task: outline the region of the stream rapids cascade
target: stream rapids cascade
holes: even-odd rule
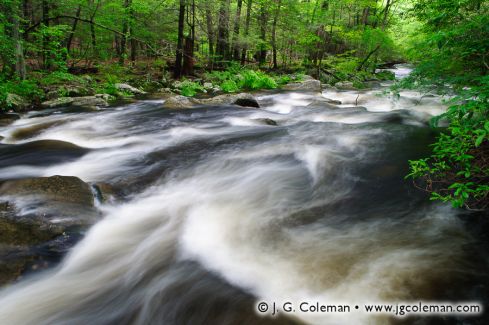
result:
[[[0,324],[25,325],[94,324],[389,324],[395,321],[390,316],[359,313],[297,313],[268,317],[255,312],[258,301],[324,303],[358,305],[370,303],[409,301],[487,301],[487,265],[476,261],[487,260],[487,251],[478,250],[476,231],[465,223],[459,212],[446,205],[431,202],[405,179],[408,160],[426,156],[436,133],[427,124],[430,117],[446,109],[438,96],[424,97],[414,92],[401,92],[399,99],[381,95],[388,83],[379,88],[361,91],[326,89],[321,95],[302,92],[263,93],[257,96],[261,109],[226,106],[171,110],[161,109],[162,100],[148,100],[93,112],[66,112],[56,109],[30,113],[8,126],[1,127],[2,145],[9,158],[0,165],[0,180],[58,175],[75,176],[88,183],[108,183],[119,193],[118,199],[95,203],[102,217],[87,230],[80,230],[82,238],[55,267],[30,275],[0,291]],[[50,150],[41,150],[35,146],[23,149],[27,144],[50,140]],[[479,324],[480,319],[456,316],[453,323]],[[342,101],[336,108],[317,99],[326,98]],[[400,66],[395,72],[400,78],[410,71]],[[429,323],[420,317],[417,324]]]

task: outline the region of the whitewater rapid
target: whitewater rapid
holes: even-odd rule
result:
[[[64,114],[30,115],[0,130],[4,144],[20,145],[43,140],[64,141],[89,150],[80,157],[63,158],[46,166],[28,163],[1,167],[0,178],[63,175],[77,176],[87,182],[108,182],[122,189],[125,199],[100,205],[103,216],[56,268],[34,275],[0,291],[0,324],[257,324],[280,323],[342,324],[390,324],[393,318],[357,312],[342,314],[297,313],[274,318],[258,314],[254,308],[258,301],[298,303],[304,301],[354,305],[363,303],[472,298],[457,284],[478,272],[467,258],[467,249],[473,238],[453,209],[445,205],[431,203],[403,178],[407,171],[407,160],[421,157],[428,152],[434,133],[426,126],[429,118],[444,108],[440,98],[424,98],[412,93],[402,94],[400,99],[379,96],[382,90],[362,92],[355,106],[356,92],[327,89],[321,94],[290,93],[263,94],[259,98],[264,107],[260,110],[231,107],[212,107],[172,111],[161,110],[161,101],[144,101],[98,112]],[[306,107],[318,96],[343,101],[342,108],[335,110]],[[279,126],[265,125],[262,119],[273,119]]]

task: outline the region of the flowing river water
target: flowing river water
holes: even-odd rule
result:
[[[122,199],[97,205],[103,217],[89,229],[56,267],[32,275],[0,291],[0,325],[40,324],[302,324],[487,324],[485,317],[415,318],[399,319],[357,311],[341,314],[302,312],[269,317],[255,313],[257,301],[362,305],[366,303],[410,301],[475,301],[485,304],[488,298],[488,251],[480,248],[488,237],[469,221],[467,215],[446,205],[431,202],[405,178],[408,160],[426,156],[436,134],[427,124],[430,117],[443,111],[440,98],[404,91],[398,99],[382,95],[388,84],[380,88],[361,92],[325,89],[322,96],[343,102],[338,109],[310,105],[318,95],[298,92],[263,93],[258,96],[262,109],[226,106],[176,110],[161,110],[163,100],[148,100],[94,112],[45,111],[28,114],[11,125],[0,129],[3,146],[11,154],[0,162],[0,179],[59,175],[76,176],[89,183],[106,182],[119,189]],[[264,119],[276,120],[278,126],[263,124]],[[398,78],[409,71],[397,69]]]

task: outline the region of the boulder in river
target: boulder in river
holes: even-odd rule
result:
[[[21,96],[16,94],[8,93],[6,97],[6,101],[7,107],[15,111],[24,111],[28,109],[31,105],[31,103],[25,98]]]
[[[335,86],[337,89],[344,90],[357,90],[357,89],[352,82],[349,82],[345,81],[343,82],[339,82],[335,84]]]
[[[269,118],[257,118],[252,120],[260,124],[272,126],[276,126],[279,124],[276,121]]]
[[[0,188],[0,195],[5,196],[37,196],[41,197],[45,200],[62,203],[79,204],[85,207],[93,207],[94,201],[92,192],[90,186],[77,177],[69,176],[54,176],[50,177],[31,178],[16,180],[5,181]]]
[[[315,108],[334,109],[339,109],[340,107],[336,105],[341,105],[341,101],[332,100],[327,98],[321,97],[317,97],[306,107],[311,108]]]
[[[0,113],[0,126],[5,126],[10,124],[19,119],[20,119],[20,116],[18,114],[14,113]]]
[[[175,95],[177,96],[168,97],[170,98],[166,99],[163,105],[163,108],[172,109],[176,109],[189,108],[193,107],[197,103],[194,99],[180,95]]]
[[[260,106],[258,102],[254,96],[248,93],[240,93],[238,94],[226,94],[217,96],[207,99],[198,100],[199,103],[205,105],[235,105],[245,107],[252,107],[259,108]]]
[[[29,142],[17,144],[5,144],[0,147],[0,168],[15,166],[46,166],[57,163],[66,162],[81,157],[90,151],[89,149],[81,147],[71,143],[57,140],[37,140]]]
[[[318,92],[322,91],[321,90],[321,81],[310,78],[312,79],[307,79],[301,82],[295,83],[290,83],[284,86],[283,88],[287,90],[296,91]]]
[[[110,97],[110,95],[104,94],[98,94],[94,96],[72,97],[62,97],[48,101],[43,102],[41,105],[44,108],[53,108],[73,106],[80,107],[90,108],[105,107],[109,106],[107,101]]]
[[[0,187],[0,194],[2,201],[0,205],[0,265],[0,285],[13,281],[24,273],[35,269],[48,267],[48,260],[54,257],[60,258],[80,237],[80,231],[95,221],[98,215],[94,205],[94,200],[90,186],[77,177],[57,176],[33,178],[6,181]]]
[[[213,97],[205,99],[196,99],[183,96],[179,95],[168,98],[163,105],[163,108],[175,109],[184,108],[190,108],[196,105],[207,105],[211,106],[226,105],[235,105],[245,107],[252,107],[259,108],[260,106],[258,102],[255,97],[248,93],[240,93],[238,94],[226,94]]]

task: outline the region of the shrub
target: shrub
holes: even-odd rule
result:
[[[415,179],[415,184],[431,193],[431,199],[451,202],[454,207],[466,207],[470,209],[486,209],[489,205],[489,76],[481,77],[478,85],[462,91],[459,96],[453,99],[453,105],[443,114],[433,120],[434,125],[441,118],[446,118],[450,123],[448,129],[440,135],[433,147],[433,153],[430,157],[410,162],[410,172],[406,177]]]
[[[181,95],[188,97],[192,97],[196,95],[198,91],[199,92],[205,91],[204,90],[203,86],[198,83],[190,81],[191,80],[185,80],[180,84]]]
[[[221,83],[220,87],[224,92],[229,93],[237,92],[240,89],[234,80],[226,80],[222,83]]]

